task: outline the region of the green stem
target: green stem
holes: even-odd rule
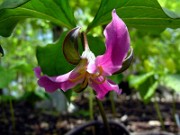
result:
[[[89,101],[89,105],[90,119],[93,120],[94,119],[93,112],[93,95],[94,95],[92,90],[90,89],[89,93],[90,91]]]
[[[117,115],[116,111],[115,104],[113,97],[113,92],[110,93],[110,98],[111,106],[114,119]]]
[[[163,130],[165,130],[165,126],[164,123],[160,110],[159,106],[155,98],[154,105],[155,109],[157,113],[159,119]]]
[[[105,113],[103,106],[101,102],[102,101],[100,101],[96,98],[97,103],[102,117],[104,124],[104,125],[108,132],[108,135],[112,135],[109,124],[108,123]]]
[[[94,120],[93,106],[93,102],[94,94],[91,88],[89,91],[90,92],[89,101],[89,108],[90,116],[90,120]],[[96,135],[95,131],[95,127],[92,127],[92,135]]]
[[[14,110],[12,100],[10,89],[9,87],[9,97],[10,95],[9,102],[10,111],[11,117],[12,125],[14,132],[15,130],[15,125],[16,127],[15,122]]]

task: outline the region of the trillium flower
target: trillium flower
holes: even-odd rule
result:
[[[61,89],[64,91],[66,91],[70,89],[78,87],[80,89],[84,89],[88,86],[90,86],[96,93],[96,97],[99,99],[103,99],[106,94],[110,91],[114,91],[119,94],[121,93],[121,90],[118,85],[111,81],[111,80],[107,78],[120,70],[121,70],[124,61],[127,56],[129,48],[130,48],[130,40],[128,30],[125,24],[117,15],[115,11],[114,9],[112,12],[112,20],[106,27],[104,31],[104,35],[106,40],[105,42],[106,50],[104,54],[96,57],[93,53],[89,48],[87,43],[85,44],[85,48],[83,53],[82,53],[80,61],[76,67],[71,71],[63,75],[55,76],[51,77],[46,75],[41,75],[41,68],[37,66],[34,70],[36,75],[38,79],[39,78],[38,82],[39,86],[44,87],[47,92],[53,92],[57,90],[57,89]],[[98,46],[97,44],[97,48],[98,50]]]

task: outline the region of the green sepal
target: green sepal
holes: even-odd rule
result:
[[[77,27],[73,29],[67,34],[63,43],[63,53],[67,61],[72,64],[77,65],[79,63],[80,59],[80,55],[78,51],[78,42],[80,27]]]
[[[83,91],[87,88],[88,84],[87,82],[87,84],[84,88],[82,84],[79,84],[77,85],[73,88],[72,89],[74,92],[79,93]]]

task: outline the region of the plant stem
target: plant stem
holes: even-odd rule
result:
[[[117,115],[115,107],[115,103],[113,98],[113,94],[115,93],[111,92],[110,94],[110,98],[111,106],[114,119]]]
[[[9,90],[9,105],[10,109],[11,119],[13,131],[15,131],[16,124],[15,121],[14,110],[12,100],[11,91],[9,87],[8,86]]]
[[[154,102],[154,106],[156,111],[161,124],[163,130],[165,130],[165,126],[164,123],[161,112],[160,111],[159,105],[158,104],[155,98]]]
[[[94,91],[90,90],[89,102],[89,106],[90,118],[92,121],[94,119],[93,112],[93,92]]]
[[[97,103],[102,117],[104,124],[104,125],[108,132],[108,135],[112,135],[109,124],[108,125],[107,117],[106,117],[104,109],[102,104],[101,101],[100,101],[96,98]]]
[[[94,115],[93,110],[93,98],[94,94],[91,88],[89,91],[90,92],[89,101],[89,108],[90,116],[90,120],[94,120],[94,116],[93,113]],[[92,134],[95,135],[96,134],[95,131],[95,127],[92,127]]]

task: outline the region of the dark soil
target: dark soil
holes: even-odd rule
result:
[[[41,110],[36,108],[31,104],[25,101],[17,102],[13,102],[14,114],[15,122],[13,125],[11,112],[10,110],[9,103],[5,103],[1,104],[0,109],[0,135],[63,135],[72,129],[89,121],[88,110],[88,101],[85,99],[79,99],[74,103],[82,110],[72,114],[58,114],[51,110]],[[134,134],[139,135],[146,132],[156,132],[163,131],[158,118],[156,112],[154,108],[154,104],[152,103],[146,105],[138,100],[131,100],[125,99],[120,101],[116,101],[116,110],[117,112],[116,117],[113,117],[110,108],[110,101],[103,101],[107,113],[108,119],[124,124],[129,131]],[[159,104],[163,119],[165,123],[165,128],[166,132],[172,133],[176,135],[178,134],[178,129],[174,121],[172,103],[168,102],[159,102]],[[95,119],[101,119],[99,115],[98,108],[94,104]],[[180,103],[176,101],[176,113],[180,115]]]

